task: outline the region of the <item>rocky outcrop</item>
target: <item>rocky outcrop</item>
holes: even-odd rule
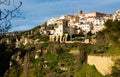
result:
[[[11,59],[9,65],[11,67],[15,65],[22,66],[23,64],[24,59],[26,52],[24,51],[22,52],[18,52],[11,56]]]
[[[89,65],[94,65],[99,72],[103,75],[111,74],[112,72],[112,66],[114,66],[114,60],[113,62],[112,57],[98,56],[90,56],[89,54],[87,62]]]
[[[80,50],[70,50],[70,52],[68,53],[75,55],[79,55],[80,54]]]

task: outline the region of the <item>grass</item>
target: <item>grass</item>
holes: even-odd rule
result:
[[[103,52],[105,53],[99,54],[95,54],[97,55],[110,56],[120,56],[120,44],[119,44],[112,42],[111,41],[111,45],[109,45],[108,49]]]
[[[114,44],[105,52],[112,54],[110,55],[117,55],[115,56],[120,55],[120,45]]]
[[[99,73],[95,67],[96,66],[93,66],[86,64],[82,70],[81,68],[81,70],[76,72],[75,75],[75,77],[110,77],[108,76],[104,76],[100,73]]]

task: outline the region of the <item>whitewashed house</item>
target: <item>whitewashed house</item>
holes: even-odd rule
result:
[[[120,22],[120,10],[117,10],[113,15],[113,20],[118,19]]]

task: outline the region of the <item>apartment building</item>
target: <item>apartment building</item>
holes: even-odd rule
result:
[[[120,10],[117,10],[113,15],[113,20],[118,19],[120,22]]]

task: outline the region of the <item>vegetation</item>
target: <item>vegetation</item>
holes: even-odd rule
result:
[[[6,70],[9,68],[9,64],[10,58],[14,52],[12,52],[14,49],[14,45],[7,45],[4,43],[0,43],[0,76],[3,76],[4,75]]]
[[[120,29],[120,21],[116,20],[112,21],[113,20],[109,20],[105,23],[106,29],[105,28],[104,32],[106,35],[107,40],[108,38],[115,42],[115,43],[119,43],[119,41],[120,35],[119,37]]]
[[[99,32],[98,32],[96,37],[97,43],[96,44],[91,46],[92,52],[93,53],[101,53],[103,55],[104,54],[115,55],[119,55],[120,53],[119,49],[120,51],[120,40],[119,42],[120,38],[120,35],[119,37],[120,31],[120,21],[116,20],[112,21],[114,20],[107,20],[105,24],[105,28],[106,27],[103,31]]]
[[[0,38],[1,40],[9,38],[11,41],[11,43],[10,44],[5,41],[2,41],[0,44],[0,76],[11,77],[74,77],[109,77],[107,76],[103,76],[98,72],[94,66],[91,66],[86,63],[87,57],[88,54],[101,55],[120,55],[120,35],[119,37],[120,31],[120,21],[114,20],[115,21],[109,20],[105,23],[106,28],[102,31],[97,33],[96,37],[93,37],[98,41],[94,44],[90,44],[78,43],[77,42],[73,43],[66,43],[52,42],[48,42],[49,38],[48,35],[41,35],[39,32],[39,30],[40,26],[37,27],[31,30],[23,32],[15,32],[15,35],[9,34],[11,35],[1,35]],[[114,67],[113,68],[111,76],[114,77],[119,77],[119,72],[120,72],[119,68],[120,62],[119,64],[119,60],[117,60]],[[28,43],[24,45],[23,42],[20,43],[18,47],[16,47],[16,37],[19,41],[23,37],[25,37],[32,40],[37,41],[37,42]],[[75,39],[72,40],[77,40],[82,41],[85,39],[79,37],[85,37],[85,35],[83,33],[79,33],[81,34],[71,36]],[[91,39],[92,39],[93,34],[90,32],[88,32],[86,36],[86,38]],[[76,54],[70,53],[71,49],[72,50],[77,50],[80,52]],[[10,67],[9,64],[11,61],[12,65]],[[46,26],[47,29],[46,23],[42,25],[45,26]]]
[[[84,69],[79,70],[81,71],[76,72],[74,77],[110,77],[108,76],[104,76],[98,72],[96,68],[94,67],[96,66],[92,66],[87,64],[82,68]]]
[[[1,59],[0,68],[0,76],[13,77],[22,77],[26,76],[33,77],[40,77],[49,76],[51,77],[56,76],[60,77],[61,76],[72,75],[70,74],[71,72],[73,77],[74,72],[80,69],[82,65],[86,62],[86,50],[82,49],[83,46],[87,46],[86,45],[74,43],[72,44],[63,44],[54,42],[49,42],[39,43],[36,45],[32,44],[22,45],[18,48],[15,47],[15,43],[14,42],[11,44],[1,43],[0,46],[1,51],[0,54]],[[74,55],[69,53],[69,51],[72,49],[77,49],[81,51],[82,50],[81,54],[80,54],[77,56]],[[12,66],[9,67],[9,63],[12,62]],[[18,60],[16,60],[15,56],[17,57],[19,56]],[[35,55],[38,55],[38,58],[35,58]],[[35,52],[39,50],[41,51],[39,52]],[[82,48],[77,48],[80,46]],[[27,56],[27,60],[26,58]],[[26,70],[26,74],[25,72]]]
[[[112,72],[111,76],[114,77],[120,77],[120,59],[119,59],[115,61],[115,64],[112,68]]]
[[[102,31],[97,33],[96,40],[97,38],[97,43],[95,45],[91,45],[90,48],[91,48],[91,52],[89,53],[94,54],[99,55],[97,54],[101,55],[114,56],[115,57],[116,56],[120,56],[120,35],[119,37],[120,31],[120,21],[116,20],[112,21],[114,20],[107,20],[105,24],[105,29]],[[119,60],[115,60],[115,64],[112,69],[112,72],[111,77],[119,77],[120,75],[120,60],[118,59]]]
[[[69,77],[71,72],[72,74],[77,70],[79,70],[81,66],[82,66],[85,61],[86,57],[85,58],[85,54],[84,50],[83,53],[79,54],[82,56],[77,55],[79,56],[75,56],[71,54],[69,54],[69,47],[71,47],[71,45],[62,44],[58,43],[50,43],[46,45],[43,45],[46,47],[42,50],[40,51],[42,52],[36,53],[40,56],[36,59],[33,57],[35,56],[31,57],[31,62],[33,65],[31,69],[30,70],[31,74],[34,74],[34,76],[39,77],[43,77],[47,75],[47,76],[54,77],[52,76],[56,77],[56,76],[60,77],[64,75],[67,76],[65,75],[69,75]],[[45,51],[47,48],[47,52],[45,53],[44,49]],[[36,73],[34,69],[38,69],[36,71]],[[75,47],[75,43],[73,46]],[[38,68],[39,67],[41,68]],[[40,71],[37,71],[38,70]]]

